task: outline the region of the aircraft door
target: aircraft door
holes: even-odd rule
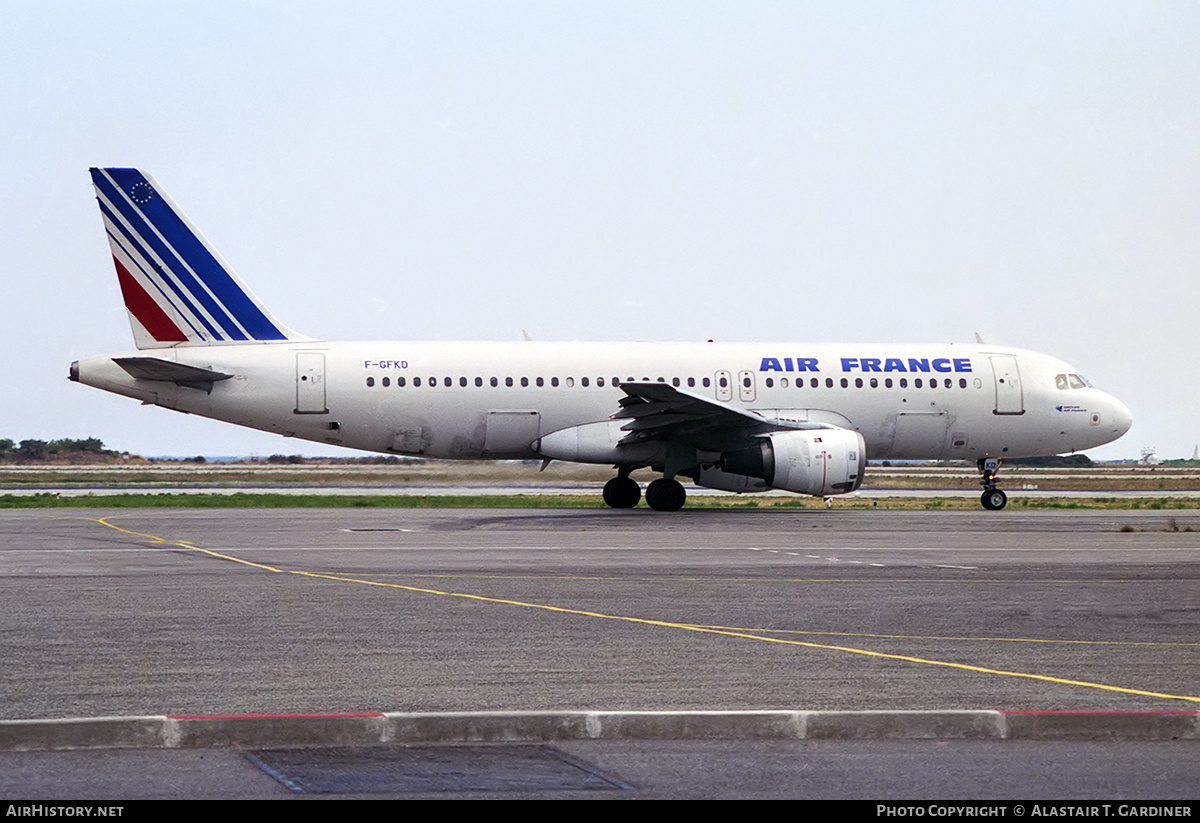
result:
[[[756,393],[755,372],[747,370],[741,370],[738,375],[739,399],[744,402],[750,402],[755,400]]]
[[[732,398],[732,377],[731,372],[723,370],[715,373],[715,396],[718,401],[730,401]]]
[[[322,352],[298,352],[296,356],[296,406],[294,414],[321,414],[328,413],[326,402],[325,371],[325,358]]]
[[[1019,415],[1024,413],[1023,400],[1023,392],[1018,364],[1016,356],[1008,355],[991,355],[990,359],[994,376],[996,397],[994,413],[998,415]]]

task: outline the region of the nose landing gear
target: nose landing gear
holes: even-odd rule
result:
[[[985,458],[979,460],[977,464],[982,477],[981,484],[984,490],[981,496],[981,503],[985,509],[996,511],[1003,509],[1007,502],[1007,496],[1004,491],[996,487],[996,478],[1001,462],[1001,458]]]

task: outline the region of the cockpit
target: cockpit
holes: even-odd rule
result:
[[[1070,374],[1057,374],[1055,377],[1056,388],[1062,390],[1086,388],[1093,387],[1090,382],[1080,375],[1072,373]]]

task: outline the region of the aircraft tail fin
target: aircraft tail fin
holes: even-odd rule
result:
[[[221,343],[310,340],[277,321],[160,187],[152,177],[134,168],[94,168],[90,171],[107,232],[121,290],[138,349]]]

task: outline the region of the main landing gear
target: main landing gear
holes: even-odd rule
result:
[[[981,503],[985,509],[996,511],[1005,508],[1007,501],[1007,496],[1004,491],[996,487],[996,477],[1001,462],[1000,458],[985,458],[979,460],[977,464],[982,477],[981,484],[984,490],[981,496]]]
[[[645,497],[648,506],[654,510],[668,512],[680,510],[686,501],[686,490],[676,479],[661,478],[651,482],[646,488]],[[603,491],[604,502],[610,507],[621,509],[635,507],[641,498],[641,491],[638,483],[628,476],[628,471],[622,470],[617,477],[610,479],[605,485]]]
[[[637,482],[625,475],[610,479],[605,485],[602,493],[604,502],[611,508],[624,509],[635,507],[641,498],[641,491]]]
[[[653,510],[669,512],[677,511],[682,508],[686,500],[686,490],[676,479],[663,477],[653,481],[646,487],[646,502]]]

